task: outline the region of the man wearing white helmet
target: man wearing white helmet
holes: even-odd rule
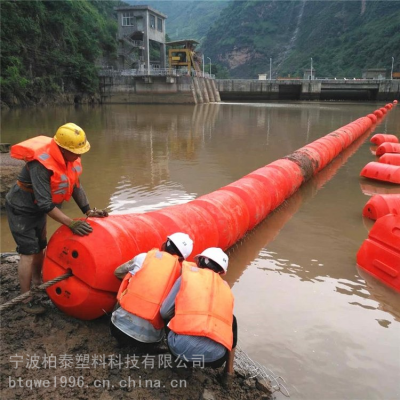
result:
[[[191,364],[196,361],[201,357],[205,367],[219,368],[225,363],[225,374],[233,376],[233,367],[234,353],[237,341],[237,324],[233,312],[234,299],[228,284],[220,277],[227,273],[228,263],[228,256],[219,248],[208,248],[195,257],[196,264],[184,262],[181,276],[177,281],[161,306],[161,317],[168,322],[168,346],[172,354]]]
[[[110,328],[111,333],[121,345],[133,345],[137,347],[148,348],[162,340],[164,333],[164,323],[160,314],[160,308],[162,303],[181,273],[181,263],[191,254],[193,247],[193,241],[187,234],[178,232],[168,236],[166,242],[162,244],[161,249],[154,249],[146,253],[142,253],[116,269],[115,274],[118,278],[124,276],[117,295],[120,307],[112,313]]]

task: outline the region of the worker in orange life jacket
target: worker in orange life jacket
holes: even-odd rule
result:
[[[236,319],[233,314],[234,299],[228,284],[220,277],[226,273],[228,266],[228,256],[219,248],[208,248],[195,257],[196,264],[183,262],[182,274],[163,303],[160,311],[163,319],[169,322],[167,326],[168,334],[167,340],[169,349],[173,355],[178,356],[186,363],[217,368],[225,364],[225,376],[233,376],[233,368],[234,354],[237,341],[237,326]]]
[[[117,297],[120,307],[113,312],[110,327],[111,333],[121,345],[130,345],[149,349],[152,344],[160,342],[164,335],[164,323],[160,314],[160,306],[176,281],[181,274],[181,263],[191,254],[193,247],[193,242],[187,234],[178,232],[168,236],[166,242],[161,246],[161,250],[155,248],[147,253],[141,253],[131,261],[118,268],[115,274],[119,276],[121,271],[126,273],[118,292]]]
[[[19,175],[16,183],[10,190],[6,196],[6,211],[11,232],[17,245],[17,251],[20,255],[18,267],[18,276],[22,293],[29,292],[32,283],[35,287],[41,283],[41,274],[44,255],[43,250],[47,247],[46,228],[46,219],[47,215],[56,221],[69,227],[73,233],[81,236],[90,234],[92,229],[88,222],[80,220],[72,220],[60,210],[63,200],[67,201],[72,197],[85,215],[93,217],[105,217],[109,214],[104,210],[91,209],[86,195],[79,181],[82,170],[80,156],[90,150],[90,145],[86,138],[85,132],[78,126],[72,123],[67,123],[59,128],[53,138],[42,136],[32,138],[11,147],[11,157],[27,161]],[[22,305],[23,310],[32,314],[42,314],[45,310],[43,306],[29,298]]]

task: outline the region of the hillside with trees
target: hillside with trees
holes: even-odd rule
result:
[[[228,6],[230,0],[209,0],[205,1],[193,0],[186,0],[182,1],[178,0],[173,1],[167,0],[150,1],[142,0],[127,0],[126,2],[131,5],[148,5],[168,16],[166,24],[168,36],[171,40],[188,39],[188,38],[197,40],[201,43],[205,38],[210,27],[221,15],[221,11]]]
[[[104,57],[111,57],[115,54],[117,25],[113,17],[113,8],[117,3],[113,1],[96,0],[98,1],[2,1],[0,5],[1,9],[1,78],[2,104],[36,104],[43,101],[48,102],[51,97],[62,97],[64,93],[72,92],[93,95],[98,92],[98,80],[96,64]]]
[[[227,67],[232,77],[241,78],[257,78],[257,74],[269,72],[270,57],[272,61],[273,77],[292,75],[302,77],[304,69],[310,67],[311,57],[318,77],[361,77],[362,70],[368,68],[391,68],[392,56],[397,61],[395,66],[399,71],[400,51],[400,1],[305,1],[231,1],[208,32],[203,44],[203,51],[216,62],[220,63]]]
[[[257,74],[268,73],[271,58],[273,77],[302,77],[304,69],[309,68],[311,57],[318,77],[361,77],[362,70],[368,68],[385,68],[390,70],[393,56],[395,72],[400,70],[400,1],[316,1],[302,0],[280,1],[235,1],[231,0],[207,1],[192,0],[182,1],[157,1],[131,0],[128,4],[146,4],[168,15],[166,26],[168,36],[171,40],[186,38],[197,39],[201,44],[200,51],[212,59],[212,71],[220,78],[257,78]],[[48,103],[72,93],[77,93],[88,101],[99,93],[99,83],[97,72],[101,62],[112,66],[116,56],[116,39],[117,25],[113,8],[125,2],[108,0],[18,1],[5,0],[0,2],[1,20],[1,105]]]

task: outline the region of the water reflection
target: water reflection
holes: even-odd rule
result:
[[[363,177],[360,181],[360,187],[363,193],[368,196],[372,196],[378,194],[400,194],[400,189],[399,185],[389,183],[370,180]]]
[[[309,201],[338,171],[347,161],[366,141],[370,135],[369,131],[342,153],[342,154],[311,180],[304,185],[244,238],[227,251],[231,258],[230,267],[226,279],[231,286],[240,281],[241,276],[247,268],[251,267],[280,274],[286,274],[303,282],[332,282],[336,292],[350,297],[354,296],[364,299],[364,304],[353,300],[349,304],[373,310],[379,309],[390,313],[397,319],[400,314],[400,295],[392,294],[391,290],[381,285],[370,285],[371,276],[360,274],[367,282],[360,280],[352,271],[347,270],[344,275],[341,269],[324,268],[324,255],[326,249],[315,249],[312,253],[314,257],[320,252],[322,257],[314,258],[305,263],[301,262],[299,257],[293,257],[296,263],[278,253],[267,249],[267,245],[274,240],[281,230],[303,205]],[[367,221],[363,218],[364,225],[368,232],[374,221]],[[390,325],[390,321],[382,319],[377,321],[380,325],[386,327]],[[384,295],[374,295],[377,286]],[[379,305],[370,305],[368,299],[374,299]],[[332,276],[337,276],[333,281]],[[348,274],[348,278],[343,277]]]
[[[396,321],[400,321],[400,293],[393,290],[366,272],[362,268],[356,267],[359,274],[365,282],[368,292],[366,298],[373,300],[377,303],[378,307],[370,305],[373,309],[377,309],[382,310],[389,313],[393,316]],[[379,319],[381,320],[377,320],[380,325],[387,327],[391,323],[385,322],[383,325],[383,320]],[[363,307],[365,307],[365,305],[353,303],[350,303]]]
[[[277,259],[277,254],[273,254],[263,248],[270,242],[273,241],[280,231],[299,209],[304,201],[305,203],[314,196],[329,180],[333,178],[338,171],[369,137],[371,132],[367,132],[352,144],[345,150],[327,166],[283,203],[262,222],[229,250],[229,254],[234,254],[234,258],[230,265],[226,279],[232,286],[240,277],[249,264],[251,264],[256,258],[265,259],[270,259],[268,266],[263,268],[274,271],[277,270],[283,273],[293,274],[297,275],[303,280],[314,280],[320,274],[320,270],[314,269],[315,276],[311,277],[308,270],[306,271],[297,264],[292,263],[288,260]],[[311,259],[311,266],[320,267],[324,265],[316,259]]]
[[[113,214],[143,213],[144,212],[153,211],[161,209],[171,205],[184,204],[196,197],[187,193],[178,184],[169,183],[161,184],[157,186],[147,187],[132,187],[131,183],[128,182],[117,187],[117,190],[111,198],[111,210]]]
[[[368,234],[368,222],[362,218],[362,209],[369,195],[392,186],[359,178],[360,170],[372,159],[368,142],[362,139],[355,145],[353,156],[343,153],[289,199],[230,251],[230,268],[227,277],[235,296],[235,313],[238,317],[243,348],[256,360],[284,377],[291,385],[292,399],[373,398],[396,398],[400,396],[398,387],[399,361],[399,306],[396,298],[369,283],[369,277],[361,278],[355,267],[356,253]],[[82,181],[92,205],[98,207],[111,206],[113,213],[144,212],[183,202],[214,191],[344,125],[382,105],[370,103],[353,103],[281,102],[250,104],[212,104],[192,106],[147,106],[136,105],[90,106],[2,111],[2,137],[5,142],[15,143],[39,133],[50,135],[63,123],[72,121],[85,128],[93,149],[83,157],[84,171]],[[391,111],[376,131],[395,132],[400,124],[400,111],[398,107]],[[2,215],[1,236],[2,251],[15,250],[5,219]],[[81,217],[80,210],[72,203],[65,205],[65,212],[72,217]],[[60,225],[49,221],[48,232],[52,233]]]

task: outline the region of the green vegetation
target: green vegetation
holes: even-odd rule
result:
[[[147,5],[165,14],[168,18],[166,22],[167,31],[172,40],[189,39],[193,39],[197,40],[201,43],[204,39],[210,27],[217,19],[220,15],[221,11],[228,5],[229,0],[210,0],[205,1],[195,0],[188,0],[182,1],[178,0],[172,1],[167,1],[125,0],[131,5]]]
[[[116,47],[115,35],[117,30],[116,23],[112,18],[113,8],[117,2],[100,0],[92,1],[43,1],[36,0],[32,1],[1,1],[1,77],[2,101],[12,103],[13,99],[23,103],[36,102],[47,94],[56,94],[73,90],[91,94],[98,92],[98,77],[96,65],[104,55],[112,56]]]
[[[303,70],[310,67],[310,58],[313,58],[313,65],[318,77],[360,77],[364,68],[391,68],[392,57],[396,59],[395,70],[400,70],[400,2],[396,1],[240,1],[232,1],[209,30],[202,46],[204,50],[213,60],[217,60],[228,68],[232,77],[243,78],[256,78],[258,73],[269,72],[269,59],[272,58],[274,76],[303,76]]]
[[[146,4],[160,11],[168,16],[166,27],[171,40],[194,38],[201,43],[200,51],[213,60],[212,71],[218,78],[256,78],[257,74],[268,72],[270,57],[273,61],[272,70],[275,76],[302,77],[304,68],[309,68],[311,58],[318,77],[361,77],[362,70],[368,68],[391,68],[392,57],[395,57],[394,71],[400,71],[400,1],[268,1],[249,0],[245,1],[222,0],[206,1],[193,0],[181,1],[159,1],[131,0],[128,4]],[[118,0],[40,0],[20,1],[2,0],[0,4],[1,18],[1,101],[7,104],[32,104],[66,93],[98,94],[98,77],[97,70],[101,63],[114,64],[117,44],[116,37],[117,27],[113,8],[123,3]],[[159,48],[155,45],[151,49],[151,59],[159,59]]]

